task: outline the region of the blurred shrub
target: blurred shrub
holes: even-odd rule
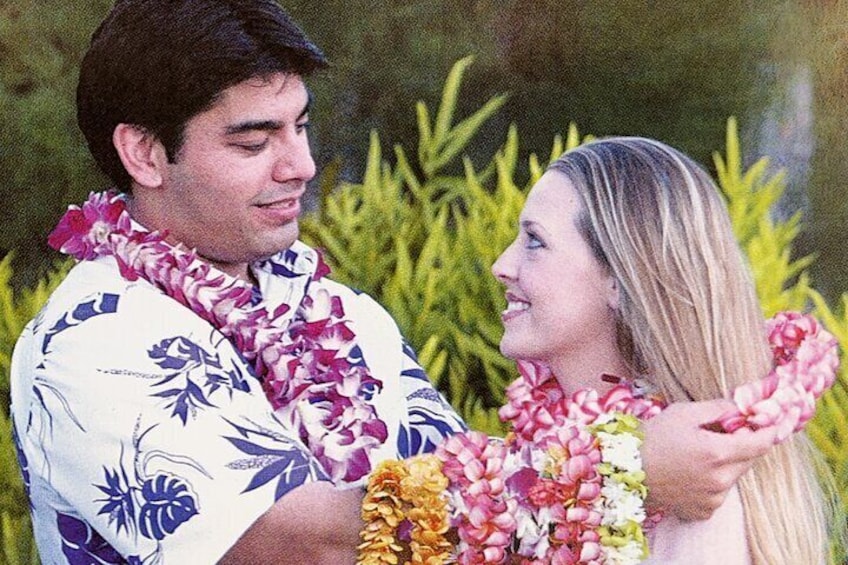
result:
[[[0,5],[0,169],[3,173],[0,183],[0,258],[15,250],[18,283],[32,283],[50,267],[58,256],[46,247],[45,236],[68,202],[79,201],[93,188],[103,184],[76,126],[74,100],[79,61],[91,33],[111,2],[107,0],[69,0],[62,2],[47,2],[43,0],[4,0]]]

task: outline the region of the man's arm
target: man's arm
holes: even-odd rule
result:
[[[732,434],[719,433],[703,429],[701,425],[714,421],[734,407],[728,400],[716,400],[672,404],[660,414],[644,423],[645,439],[642,448],[643,461],[649,493],[648,502],[649,507],[668,511],[685,520],[706,520],[723,502],[729,491],[758,458],[766,453],[775,442],[776,428],[770,427],[755,431],[742,429]]]
[[[288,493],[278,501],[248,529],[218,563],[225,565],[265,563],[300,565],[306,563],[317,565],[336,565],[353,564],[356,560],[356,548],[359,543],[358,535],[363,525],[360,518],[361,490],[339,491],[327,482],[317,482],[304,485]]]
[[[722,434],[702,429],[700,425],[714,420],[732,406],[728,401],[707,401],[694,403],[676,403],[644,424],[645,442],[642,450],[650,493],[649,504],[673,513],[683,519],[706,519],[722,504],[729,490],[758,457],[766,453],[774,441],[774,429],[765,429],[755,432],[744,430],[731,434]],[[359,514],[362,495],[360,490],[340,491],[325,482],[306,484],[287,494],[253,524],[219,562],[224,565],[264,562],[286,564],[312,563],[322,565],[354,563],[362,524]]]

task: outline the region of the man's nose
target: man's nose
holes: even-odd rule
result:
[[[298,181],[306,182],[312,179],[316,173],[316,167],[306,135],[295,135],[295,139],[281,147],[275,161],[273,173],[274,180],[278,182]]]

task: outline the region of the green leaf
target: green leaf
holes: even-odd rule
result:
[[[440,152],[429,164],[432,172],[438,171],[451,161],[463,150],[478,131],[482,124],[502,107],[506,99],[505,94],[491,99],[479,110],[461,122],[446,135],[444,145]]]
[[[449,73],[444,87],[440,105],[437,113],[434,131],[434,137],[437,144],[442,146],[450,128],[454,112],[463,75],[466,69],[472,64],[474,57],[468,56],[456,62],[453,66]]]
[[[426,170],[430,155],[435,152],[433,145],[433,135],[431,130],[429,114],[426,105],[420,101],[416,104],[417,120],[419,135],[419,146],[418,153],[419,163],[422,169]]]

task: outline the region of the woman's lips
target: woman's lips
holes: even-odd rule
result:
[[[529,302],[520,298],[508,292],[506,296],[507,302],[507,308],[502,312],[501,317],[503,322],[507,322],[522,314],[528,310],[530,306]]]

